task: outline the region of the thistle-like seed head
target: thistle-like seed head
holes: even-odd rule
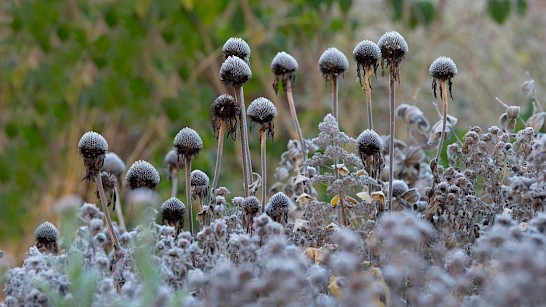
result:
[[[409,188],[405,181],[401,180],[393,180],[392,186],[393,196],[397,198],[398,200],[407,190],[408,192]]]
[[[167,200],[161,205],[160,210],[162,218],[162,223],[167,224],[176,228],[176,229],[180,229],[184,227],[185,206],[177,197],[172,197]]]
[[[277,113],[276,107],[274,105],[271,101],[263,97],[259,97],[254,100],[248,107],[247,114],[250,119],[252,123],[256,123],[261,125],[261,131],[266,131],[269,135],[273,136],[274,132],[274,126],[273,119],[276,117]]]
[[[271,65],[271,69],[275,77],[273,88],[277,93],[278,89],[278,85],[279,81],[282,83],[284,91],[286,92],[288,83],[292,87],[294,86],[296,79],[296,73],[298,68],[298,64],[295,58],[289,54],[281,50],[273,59]]]
[[[183,159],[179,159],[177,151],[175,149],[171,149],[165,156],[164,161],[165,159],[165,162],[169,168],[169,172],[171,175],[173,171],[179,169],[184,168],[185,164],[185,162]]]
[[[382,60],[381,62],[382,68],[389,67],[393,72],[394,79],[399,81],[399,65],[404,58],[408,51],[408,46],[405,40],[402,35],[395,31],[389,31],[382,35],[377,44],[381,52],[381,56]]]
[[[247,63],[238,57],[234,56],[229,56],[224,62],[220,68],[219,77],[223,84],[231,88],[240,88],[248,81],[252,78],[252,73]]]
[[[217,139],[220,127],[223,124],[228,136],[231,136],[234,140],[236,136],[237,126],[240,114],[240,109],[236,102],[235,98],[228,94],[223,94],[215,99],[211,106],[212,119],[212,123],[214,134]]]
[[[378,154],[383,150],[384,144],[382,139],[375,131],[370,129],[366,129],[359,135],[356,141],[357,143],[358,150],[363,160],[363,163],[365,163],[365,157],[372,156]]]
[[[432,75],[433,79],[432,86],[434,97],[436,97],[437,80],[444,81],[448,81],[449,93],[452,98],[452,90],[451,92],[452,84],[451,80],[457,73],[457,66],[450,57],[441,56],[434,61],[431,65],[428,72]],[[442,98],[444,94],[441,85],[440,88],[440,95]]]
[[[127,187],[130,189],[136,189],[141,187],[145,187],[153,190],[157,185],[160,181],[160,177],[157,171],[148,161],[138,160],[132,164],[127,172],[126,177]]]
[[[320,71],[324,77],[328,80],[332,79],[332,78],[345,73],[349,69],[349,64],[347,59],[345,55],[335,47],[331,47],[324,51],[319,60],[318,66]]]
[[[103,167],[102,166],[102,171],[105,171],[115,176],[119,183],[122,174],[126,169],[125,164],[121,158],[116,154],[113,152],[107,152],[105,156]]]
[[[222,50],[225,60],[230,56],[235,56],[243,60],[249,65],[249,59],[251,52],[251,50],[249,46],[242,38],[232,37],[227,40],[224,45]]]
[[[79,141],[78,146],[78,150],[80,154],[84,159],[84,164],[86,168],[86,175],[83,179],[90,181],[94,180],[99,173],[104,163],[105,155],[108,150],[108,144],[104,137],[98,133],[91,131],[84,133],[84,134]]]
[[[282,192],[278,192],[271,197],[266,207],[266,214],[268,215],[275,221],[282,224],[287,222],[289,209],[290,199],[286,194]]]
[[[354,48],[353,52],[353,56],[357,64],[357,76],[360,81],[361,76],[360,73],[361,68],[364,72],[366,68],[373,68],[375,75],[381,58],[381,51],[377,45],[377,44],[369,40],[363,40]]]
[[[261,207],[261,203],[256,196],[249,196],[244,199],[242,203],[242,208],[246,214],[253,216],[259,213]]]
[[[35,231],[36,247],[43,253],[48,253],[57,254],[58,250],[57,241],[59,237],[59,232],[55,226],[49,222],[46,221],[37,227]]]
[[[196,131],[187,127],[180,130],[174,139],[173,148],[177,151],[178,155],[182,157],[182,161],[187,157],[191,159],[198,156],[203,146],[202,140]]]
[[[117,180],[116,176],[106,171],[101,171],[101,173],[100,173],[102,181],[103,187],[106,190],[114,190],[115,187],[118,181]]]
[[[199,170],[193,170],[190,175],[190,181],[191,193],[193,200],[198,198],[202,199],[208,196],[209,188],[209,178],[206,173]]]

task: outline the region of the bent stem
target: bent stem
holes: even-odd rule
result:
[[[262,212],[265,212],[265,205],[267,189],[267,179],[266,158],[266,133],[264,129],[260,129],[261,149],[261,157],[262,179]]]
[[[446,82],[445,80],[441,80],[440,83],[440,88],[441,96],[443,103],[443,112],[442,131],[441,136],[440,138],[436,156],[436,162],[439,163],[439,160],[443,144],[443,141],[445,137],[446,128],[447,120],[447,107]]]
[[[95,182],[96,182],[99,193],[99,195],[105,216],[106,221],[109,235],[112,241],[114,250],[118,251],[121,250],[118,239],[113,227],[109,212],[107,205],[107,202],[103,187],[102,180],[100,173],[96,176]]]
[[[119,191],[117,187],[115,187],[114,191],[116,200],[115,203],[116,210],[116,214],[118,218],[118,222],[119,222],[121,228],[126,231],[127,230],[123,214],[121,206],[120,196]]]
[[[244,101],[243,89],[244,88],[240,87],[235,90],[235,98],[239,103],[241,112],[240,113],[240,125],[241,137],[242,155],[243,169],[244,189],[244,193],[245,197],[249,197],[249,187],[251,183],[251,176],[252,172],[248,141],[247,120],[246,109]]]
[[[389,89],[390,93],[390,116],[389,120],[390,124],[389,143],[389,190],[388,207],[388,211],[392,211],[392,205],[393,191],[392,187],[394,172],[393,168],[394,156],[394,147],[395,125],[395,120],[394,116],[395,108],[395,70],[392,63],[389,65],[390,77]]]
[[[305,162],[307,159],[307,153],[305,141],[304,141],[300,125],[298,120],[293,97],[292,89],[292,85],[290,81],[284,83],[287,84],[287,90],[286,92],[292,119],[295,128],[298,136],[298,140],[302,151],[302,157],[304,165],[304,175],[308,177],[307,168]]]
[[[217,154],[217,158],[215,167],[215,171],[210,194],[211,200],[214,196],[214,192],[216,188],[217,185],[220,172],[222,159],[223,149],[224,127],[224,122],[222,121],[220,125],[218,135]]]
[[[367,105],[367,112],[369,129],[373,129],[372,114],[371,93],[370,78],[371,80],[372,67],[368,65],[365,69],[365,89]]]
[[[193,236],[193,211],[191,199],[191,181],[190,177],[191,171],[191,158],[188,156],[186,156],[185,166],[186,188],[186,201],[188,209],[190,234]]]

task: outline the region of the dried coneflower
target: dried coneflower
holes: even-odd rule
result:
[[[271,197],[268,203],[265,208],[266,214],[272,218],[275,222],[283,224],[287,223],[288,219],[288,215],[289,207],[291,200],[287,195],[282,192],[278,192]]]
[[[400,65],[408,51],[408,46],[404,38],[397,31],[389,31],[382,35],[377,44],[381,51],[381,65],[384,73],[385,68],[389,68],[389,81],[390,103],[390,116],[389,121],[390,125],[389,142],[389,187],[392,187],[393,175],[395,123],[395,111],[396,107],[395,102],[395,81],[400,82]],[[389,189],[389,210],[391,209],[392,189]]]
[[[334,117],[338,122],[338,91],[337,80],[339,75],[342,75],[348,70],[349,66],[348,61],[345,55],[335,47],[331,47],[324,51],[319,60],[318,66],[320,71],[326,80],[331,80],[332,108],[332,112]]]
[[[162,223],[174,227],[177,235],[183,229],[184,225],[185,206],[177,197],[172,197],[167,200],[161,205],[160,210],[162,218]]]
[[[36,247],[41,253],[45,253],[58,254],[58,248],[57,241],[59,238],[59,232],[55,226],[49,222],[46,221],[37,227],[35,231]]]
[[[353,56],[357,64],[357,77],[361,85],[363,89],[366,93],[368,124],[369,129],[373,129],[371,95],[371,87],[370,83],[372,72],[372,69],[375,75],[381,58],[381,51],[377,45],[377,44],[369,40],[363,40],[357,45],[353,51]],[[361,75],[361,68],[364,72],[364,76],[365,84],[362,86]]]
[[[359,135],[356,141],[357,143],[357,148],[363,164],[366,166],[366,170],[371,177],[375,179],[379,179],[383,165],[383,159],[381,153],[384,147],[383,140],[375,131],[370,129],[366,129]]]
[[[227,40],[224,45],[222,49],[225,60],[226,59],[231,56],[235,56],[243,60],[246,64],[250,66],[249,59],[251,52],[249,45],[242,38],[232,37]]]
[[[114,152],[107,152],[105,157],[103,166],[101,171],[105,171],[115,176],[117,181],[117,183],[114,188],[114,206],[113,210],[115,210],[118,217],[119,224],[123,229],[127,229],[126,228],[123,212],[120,202],[120,196],[119,189],[121,185],[122,175],[126,169],[124,161]]]
[[[277,110],[271,101],[263,97],[261,97],[254,100],[249,106],[247,113],[252,123],[259,124],[260,126],[261,154],[262,182],[262,202],[265,202],[267,189],[267,176],[266,153],[266,133],[273,136],[274,132],[274,125],[273,121],[277,114]]]
[[[160,177],[158,172],[155,167],[148,162],[143,160],[138,160],[133,163],[129,169],[126,174],[126,181],[127,187],[131,190],[142,188],[147,188],[153,191],[160,181]]]
[[[443,113],[442,132],[437,151],[436,158],[436,163],[440,162],[439,161],[440,155],[445,135],[446,128],[448,107],[447,104],[447,92],[449,86],[449,93],[452,98],[452,93],[451,89],[452,85],[451,79],[457,74],[457,66],[450,57],[441,56],[434,61],[429,68],[429,72],[433,78],[432,87],[435,99],[436,97],[436,93],[437,81],[440,81],[440,95],[442,99],[443,105]]]
[[[203,211],[203,200],[208,198],[209,192],[209,184],[210,180],[206,173],[196,169],[197,170],[192,171],[190,175],[191,195],[193,200],[198,200],[199,211]]]
[[[253,224],[253,218],[261,211],[263,211],[262,205],[258,199],[254,196],[250,196],[245,198],[242,202],[241,206],[244,213],[244,223],[245,229],[247,233],[251,233],[253,230],[252,226]]]
[[[224,134],[226,134],[234,140],[236,135],[237,125],[240,115],[240,109],[236,102],[234,97],[228,94],[223,94],[215,99],[211,106],[212,122],[213,130],[218,141],[217,150],[217,157],[213,181],[211,187],[211,192],[216,189],[219,177],[221,166],[223,151],[223,144]]]
[[[190,232],[193,236],[193,214],[191,198],[191,159],[198,156],[203,146],[202,140],[196,131],[188,127],[181,129],[175,137],[173,143],[173,147],[177,152],[180,159],[184,160],[185,165],[186,183],[186,202],[189,209],[189,216]]]
[[[238,102],[240,110],[239,119],[241,135],[242,158],[245,196],[248,196],[248,188],[251,183],[251,175],[252,173],[250,156],[248,142],[248,136],[246,116],[246,107],[244,99],[243,85],[252,78],[252,74],[250,68],[246,62],[237,56],[228,56],[220,68],[219,78],[226,86],[233,89],[235,93],[234,97]]]

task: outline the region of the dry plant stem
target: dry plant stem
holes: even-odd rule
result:
[[[446,81],[441,79],[440,83],[443,105],[443,114],[442,131],[438,146],[436,157],[436,162],[439,163],[439,160],[443,144],[443,141],[445,137],[447,118],[447,98],[446,85]]]
[[[307,167],[305,166],[305,162],[307,159],[307,153],[305,141],[304,141],[300,125],[298,120],[294,102],[292,90],[292,86],[290,82],[286,82],[287,84],[287,96],[290,110],[294,126],[298,135],[298,140],[300,144],[300,146],[302,150],[302,157],[304,164],[304,175],[308,177]]]
[[[190,177],[191,171],[191,158],[187,156],[186,157],[185,166],[186,188],[186,203],[188,208],[189,222],[190,233],[193,237],[193,209],[191,199],[191,181]]]
[[[115,187],[114,191],[116,199],[115,203],[116,209],[116,213],[118,217],[118,221],[120,225],[120,227],[124,230],[126,230],[126,226],[122,210],[121,206],[120,197],[119,191],[117,187]]]
[[[176,197],[177,193],[178,183],[177,171],[175,168],[171,173],[170,175],[172,183],[171,192],[171,197]]]
[[[338,115],[338,95],[337,80],[337,76],[332,76],[331,79],[331,85],[332,105],[332,112],[334,117],[338,123],[339,126]]]
[[[393,168],[394,152],[395,123],[395,119],[394,115],[395,109],[395,80],[393,63],[389,64],[390,78],[389,88],[390,94],[390,116],[389,120],[390,124],[389,145],[389,190],[388,207],[388,211],[392,211],[392,202],[393,192],[392,187],[394,172]]]
[[[347,219],[345,211],[343,197],[344,197],[340,192],[338,195],[339,200],[340,212],[342,224],[344,226],[348,226]],[[335,163],[334,171],[336,179],[336,180],[339,179],[339,171],[337,166],[338,164],[338,159],[336,156],[335,161],[336,165]]]
[[[369,129],[373,129],[372,114],[371,93],[370,79],[371,79],[372,68],[373,67],[369,66],[365,68],[365,89],[367,105],[367,112]]]
[[[211,190],[210,194],[211,200],[214,196],[214,192],[218,183],[218,182],[221,166],[223,150],[224,129],[224,125],[223,121],[220,125],[218,135],[217,154],[217,158],[215,167],[215,171],[213,181],[211,186]]]
[[[249,197],[249,187],[251,183],[251,178],[252,170],[251,170],[248,140],[247,122],[246,107],[244,102],[243,87],[235,88],[235,97],[239,104],[241,112],[240,113],[240,128],[241,136],[242,152],[244,193],[245,197]]]
[[[267,138],[266,131],[262,129],[260,130],[261,146],[261,157],[262,179],[262,212],[265,212],[265,206],[267,190],[267,184],[266,153],[266,140]]]
[[[99,193],[99,195],[105,216],[106,221],[109,235],[112,241],[114,250],[121,250],[117,236],[114,230],[108,209],[107,204],[107,202],[102,183],[102,179],[100,173],[99,173],[95,179]]]

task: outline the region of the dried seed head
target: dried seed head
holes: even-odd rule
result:
[[[185,204],[175,197],[172,197],[167,200],[161,205],[160,210],[162,218],[162,223],[167,224],[176,228],[179,229],[183,228],[184,226]]]
[[[408,46],[405,40],[402,35],[395,31],[389,31],[382,35],[377,44],[381,51],[381,62],[382,68],[388,67],[393,71],[393,75],[395,80],[399,80],[399,65],[404,58],[408,51]]]
[[[100,173],[102,181],[103,187],[106,190],[114,190],[115,187],[118,181],[117,180],[116,176],[106,171],[101,171],[101,173]]]
[[[180,130],[174,139],[173,147],[177,152],[179,156],[182,156],[182,160],[185,160],[186,157],[191,158],[197,157],[203,146],[202,140],[196,131],[187,127]]]
[[[349,66],[348,60],[344,54],[335,47],[331,47],[324,51],[320,58],[318,64],[320,71],[324,77],[328,80],[332,79],[332,78],[344,73],[348,70]]]
[[[283,51],[278,53],[273,59],[271,65],[271,69],[275,77],[273,88],[277,93],[279,80],[281,81],[285,92],[286,91],[288,82],[290,82],[290,86],[293,87],[295,83],[296,77],[296,72],[298,68],[298,64],[295,58]]]
[[[228,87],[233,88],[237,88],[241,87],[248,81],[252,78],[252,74],[250,68],[247,63],[238,57],[234,56],[229,56],[222,65],[220,69],[219,77],[222,82]]]
[[[271,217],[275,221],[282,224],[287,222],[290,199],[287,195],[282,192],[278,192],[271,197],[266,207],[266,211],[267,215]]]
[[[249,65],[249,59],[251,52],[249,45],[242,39],[237,37],[233,37],[228,39],[224,45],[222,50],[225,58],[226,59],[231,56],[235,56],[243,60]]]
[[[384,146],[382,138],[377,134],[374,130],[366,129],[358,136],[357,140],[357,144],[358,150],[361,156],[361,157],[365,157],[372,156],[378,154],[382,151]],[[362,158],[364,163],[365,158]]]
[[[212,119],[212,123],[214,132],[216,138],[218,138],[219,129],[222,124],[224,124],[227,135],[232,137],[232,139],[235,139],[236,135],[238,121],[240,114],[240,109],[236,102],[235,98],[228,94],[223,94],[215,99],[211,106]]]
[[[160,181],[160,177],[157,171],[148,161],[138,160],[132,164],[127,172],[126,177],[127,187],[130,189],[136,189],[141,187],[145,187],[153,190],[157,185]]]
[[[35,231],[36,247],[43,253],[48,253],[57,254],[58,250],[57,241],[59,237],[59,232],[55,226],[49,222],[46,221],[37,227]]]
[[[393,196],[397,198],[398,200],[407,190],[408,192],[409,188],[405,181],[401,180],[393,180],[392,186]]]
[[[261,206],[261,202],[254,196],[249,196],[244,199],[242,203],[242,208],[246,214],[253,216],[259,213]]]
[[[265,131],[273,137],[274,131],[274,126],[273,119],[277,116],[277,111],[273,103],[269,100],[263,97],[259,97],[254,100],[249,106],[247,112],[248,117],[250,118],[252,123],[257,123],[261,125],[261,131]]]
[[[104,163],[101,171],[105,171],[115,176],[119,183],[122,174],[126,169],[125,164],[121,158],[116,154],[112,152],[107,152],[105,156]]]
[[[169,172],[170,174],[175,170],[179,169],[184,168],[185,164],[185,162],[183,159],[179,159],[177,151],[175,149],[171,149],[166,155],[164,159],[166,164],[169,168]]]
[[[457,73],[457,66],[450,57],[441,56],[434,61],[431,65],[428,72],[432,75],[433,79],[432,86],[434,97],[436,97],[437,80],[444,81],[448,82],[449,91],[451,98],[452,96],[451,90],[452,86],[451,80]],[[440,85],[440,96],[443,97],[442,88]]]
[[[205,173],[201,171],[196,169],[196,170],[192,171],[190,177],[191,194],[193,199],[197,199],[198,198],[202,199],[208,196],[209,186],[209,178]]]
[[[360,73],[361,67],[364,71],[367,68],[373,68],[375,75],[381,58],[381,51],[377,45],[377,44],[369,40],[363,40],[354,48],[353,52],[353,56],[357,64],[357,77],[360,81],[361,76]]]
[[[86,168],[86,175],[83,179],[91,181],[94,180],[99,173],[104,164],[105,155],[108,150],[108,146],[107,142],[101,134],[91,131],[84,134],[79,141],[78,145],[78,149],[81,155],[84,159],[84,164]]]

